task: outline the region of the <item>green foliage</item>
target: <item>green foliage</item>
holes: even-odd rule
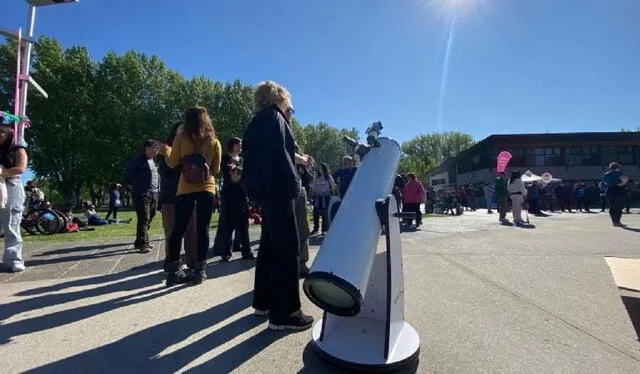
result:
[[[420,178],[424,178],[425,174],[440,164],[453,157],[460,152],[470,148],[475,142],[470,135],[458,132],[445,132],[423,135],[419,135],[408,141],[402,144],[403,155],[399,167],[400,172],[414,172]]]
[[[351,155],[352,150],[347,146],[343,139],[345,135],[358,140],[358,132],[356,128],[348,129],[337,129],[324,122],[321,122],[316,125],[310,124],[300,129],[302,135],[298,139],[299,145],[305,153],[310,155],[318,162],[326,162],[332,171],[339,169],[342,165],[342,158],[346,155]],[[294,133],[296,132],[294,127]]]
[[[92,60],[86,48],[75,46],[65,50],[56,40],[42,37],[34,48],[32,76],[50,93],[48,101],[30,89],[28,113],[34,127],[26,131],[30,155],[30,167],[47,187],[50,197],[56,190],[67,204],[80,201],[90,187],[102,187],[122,180],[127,161],[139,151],[143,140],[150,138],[166,141],[169,130],[176,121],[181,121],[185,108],[196,105],[207,107],[212,117],[217,136],[223,144],[231,137],[242,136],[253,115],[253,88],[238,80],[228,83],[214,81],[204,75],[188,79],[168,68],[160,58],[133,51],[119,55],[111,51],[100,61]],[[294,118],[292,129],[302,150],[322,162],[326,162],[334,169],[340,167],[342,157],[349,151],[341,138],[345,135],[357,138],[357,130],[336,129],[325,123],[303,126]],[[0,45],[0,109],[10,110],[15,86],[16,45],[11,41]]]

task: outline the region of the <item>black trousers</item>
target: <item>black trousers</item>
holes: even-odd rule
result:
[[[611,219],[613,223],[620,223],[623,209],[625,205],[625,191],[622,189],[613,187],[609,187],[607,193],[607,198],[609,202],[609,212]]]
[[[607,199],[606,195],[602,195],[601,198],[601,211],[605,211],[607,203]]]
[[[558,198],[559,203],[561,211],[564,212],[566,211],[564,210],[571,212],[572,210],[570,203],[570,200],[567,198]]]
[[[196,213],[197,250],[198,258],[198,262],[205,262],[209,247],[209,228],[213,210],[213,201],[214,195],[206,191],[191,193],[177,196],[175,226],[169,238],[169,253],[168,258],[170,262],[178,261],[180,257],[181,243],[192,215],[195,205]]]
[[[220,217],[215,239],[214,244],[214,250],[216,255],[225,256],[232,256],[232,249],[240,248],[243,254],[247,254],[251,251],[249,237],[248,210],[244,208],[235,206],[227,201],[222,204],[220,208]],[[235,230],[235,238],[231,239]]]
[[[589,210],[589,208],[587,200],[585,197],[578,197],[577,199],[576,197],[576,202],[577,210],[581,210],[583,209],[588,212]]]
[[[270,310],[269,317],[272,323],[281,323],[284,319],[300,309],[299,280],[299,238],[294,205],[296,200],[272,201],[261,202],[263,220],[259,251],[256,264],[253,303],[253,308],[261,310]]]
[[[414,212],[415,216],[416,224],[419,225],[422,223],[422,214],[420,210],[420,204],[418,203],[408,203],[404,202],[402,207],[402,211],[405,212]],[[406,219],[404,220],[405,224],[411,224],[413,220],[411,219]]]
[[[106,214],[105,219],[109,219],[111,215],[113,215],[113,219],[117,219],[118,207],[110,205],[108,209],[107,216]]]
[[[149,245],[149,240],[148,231],[157,211],[158,193],[147,192],[146,193],[134,195],[134,201],[137,218],[136,238],[134,244],[134,248],[141,248]]]

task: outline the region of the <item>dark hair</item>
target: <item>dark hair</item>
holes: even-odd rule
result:
[[[167,142],[166,140],[167,145],[172,146],[173,144],[173,142],[177,134],[178,129],[182,124],[182,122],[176,122],[172,127],[169,132]]]
[[[13,141],[14,134],[14,130],[13,126],[1,125],[0,130],[3,130],[8,132],[7,138],[3,144],[0,144],[0,154],[8,154],[11,149]]]
[[[227,141],[226,148],[227,152],[230,153],[233,149],[234,146],[238,144],[241,144],[241,139],[238,137],[233,137]]]
[[[509,182],[509,184],[511,184],[516,180],[520,179],[521,177],[521,172],[519,171],[512,171],[511,176]]]
[[[156,141],[153,139],[148,139],[143,142],[142,150],[144,151],[148,148],[153,146],[154,145]]]
[[[416,177],[415,173],[408,173],[407,176],[409,179],[414,180],[416,179]]]
[[[112,191],[113,191],[117,190],[118,186],[116,183],[112,183],[109,187],[109,190]]]
[[[329,169],[327,164],[325,163],[321,163],[321,169],[324,176],[327,181],[329,178]]]
[[[609,165],[609,169],[614,170],[620,170],[621,168],[620,164],[616,162],[611,162]]]
[[[198,106],[187,109],[185,113],[184,130],[185,133],[195,140],[200,140],[213,139],[215,135],[212,121],[206,108]]]

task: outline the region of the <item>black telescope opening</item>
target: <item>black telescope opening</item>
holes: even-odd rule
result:
[[[317,306],[329,313],[341,316],[354,316],[360,313],[363,301],[362,296],[359,291],[352,284],[333,274],[325,272],[311,272],[304,281],[303,285],[303,289],[308,298]]]

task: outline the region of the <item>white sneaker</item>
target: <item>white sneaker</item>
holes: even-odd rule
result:
[[[14,263],[11,267],[12,272],[21,272],[25,270],[25,265],[22,263]]]

